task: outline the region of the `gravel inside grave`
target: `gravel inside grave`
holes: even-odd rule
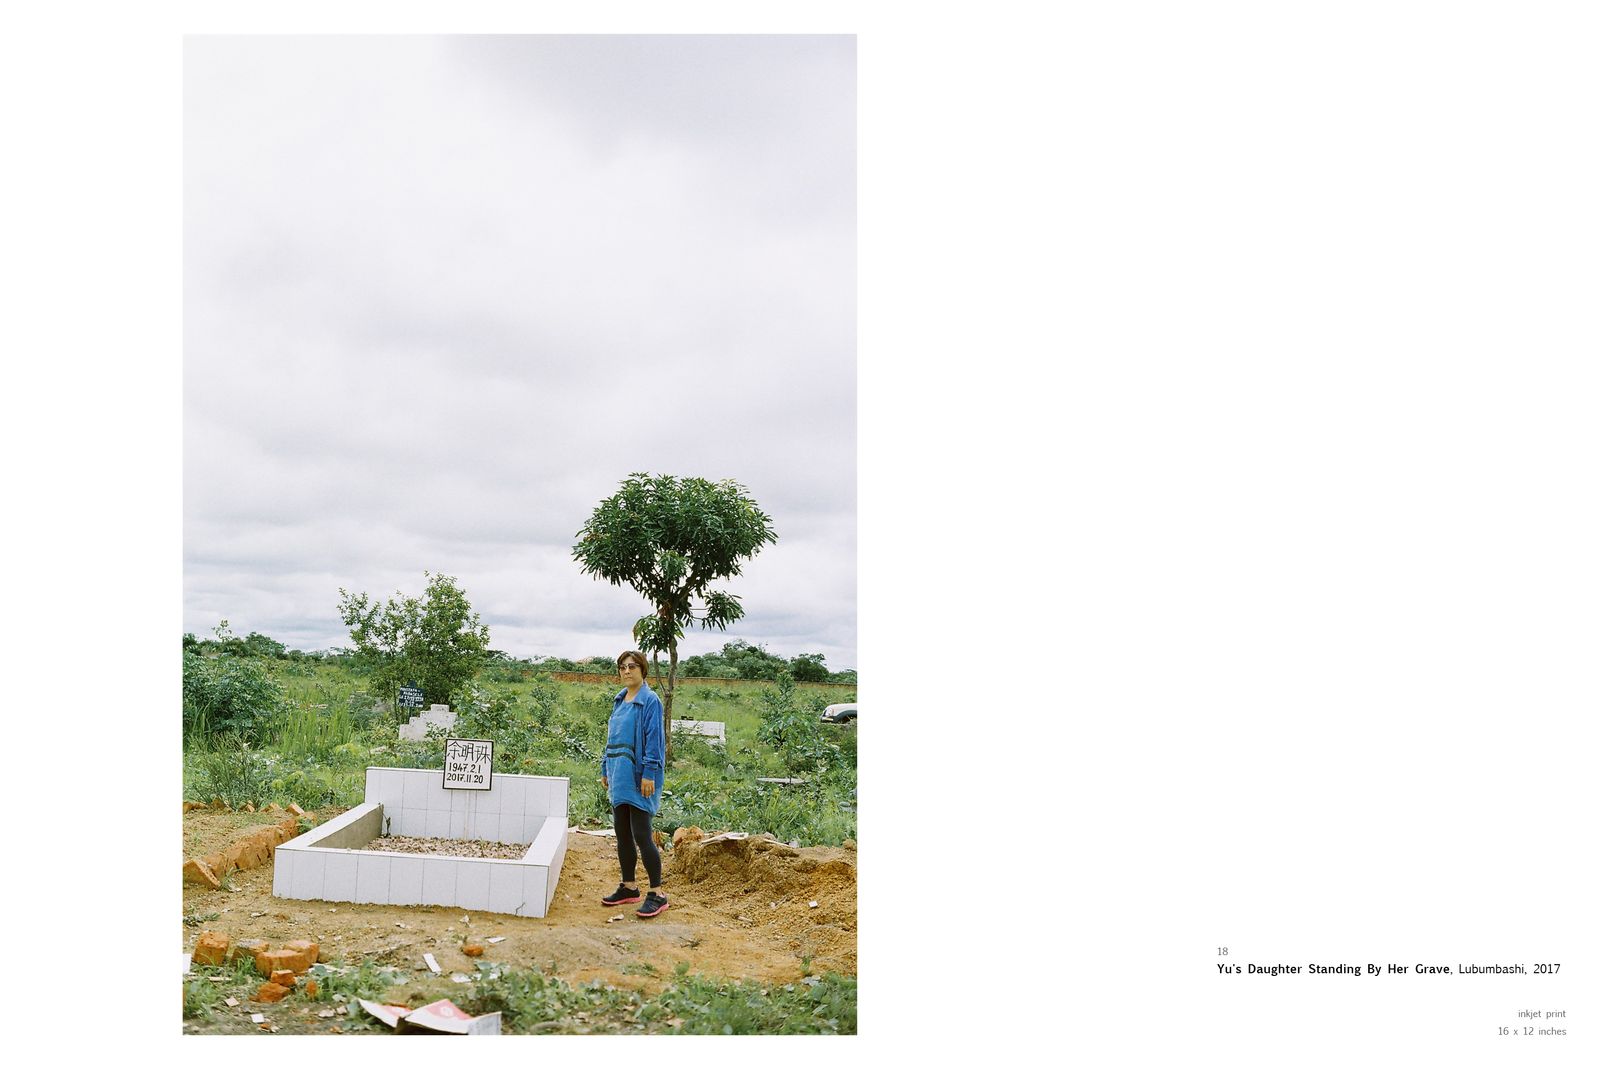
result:
[[[464,840],[402,836],[384,836],[372,840],[365,849],[371,851],[379,851],[444,855],[458,857],[519,860],[525,855],[528,849],[527,845],[509,844],[479,840]]]

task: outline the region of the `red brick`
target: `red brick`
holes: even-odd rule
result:
[[[202,931],[196,941],[191,958],[192,963],[204,965],[222,965],[226,959],[230,941],[227,934],[209,931]]]
[[[305,993],[308,998],[314,998],[318,995],[319,986],[316,980],[312,979],[307,979],[304,989]]]
[[[485,949],[482,944],[472,943],[463,945],[462,952],[469,957],[478,957],[483,955]]]
[[[296,803],[291,803],[288,807],[288,811],[297,817],[304,817],[308,814]]]
[[[231,962],[241,957],[250,957],[253,961],[256,955],[270,949],[270,944],[264,939],[238,939],[226,959]]]
[[[274,970],[269,977],[269,982],[291,988],[295,985],[296,979],[294,971],[285,969]]]
[[[306,940],[292,940],[284,943],[284,950],[293,952],[298,955],[295,965],[290,966],[295,972],[302,973],[308,970],[318,959],[320,949],[317,943]]]
[[[264,977],[269,977],[277,971],[284,970],[297,973],[305,970],[299,964],[302,959],[302,952],[289,949],[280,949],[261,952],[255,955],[256,970]]]
[[[254,1001],[263,1002],[276,1002],[281,1000],[290,993],[291,989],[282,985],[270,982],[266,982],[260,985],[254,997]]]
[[[221,885],[219,879],[210,868],[201,861],[196,859],[190,859],[183,865],[183,874],[184,882],[203,885],[213,889],[219,889]]]

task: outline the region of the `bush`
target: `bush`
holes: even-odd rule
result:
[[[824,771],[840,760],[839,749],[825,733],[825,726],[820,721],[820,711],[811,707],[811,702],[804,706],[797,700],[795,681],[787,672],[779,675],[777,688],[764,690],[761,695],[761,725],[757,733],[757,738],[777,751],[787,770],[793,773],[816,772]]]
[[[205,741],[231,735],[250,744],[265,741],[266,729],[273,719],[288,710],[288,703],[282,688],[260,660],[223,656],[208,658],[186,649],[183,667],[183,733],[186,742]]]
[[[220,798],[230,806],[236,808],[245,804],[260,805],[267,801],[273,792],[274,762],[265,755],[250,748],[249,744],[232,736],[217,741],[215,748],[196,748],[186,755],[185,782],[185,796],[200,799]]]

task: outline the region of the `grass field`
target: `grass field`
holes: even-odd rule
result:
[[[821,706],[851,698],[834,687],[695,683],[677,688],[674,718],[719,721],[726,725],[725,749],[693,736],[675,735],[658,827],[669,833],[680,825],[771,834],[807,845],[835,845],[855,836],[855,730],[818,723]],[[280,710],[261,726],[254,744],[192,732],[185,749],[184,797],[203,800],[220,797],[231,805],[296,802],[309,809],[360,803],[366,766],[440,767],[443,747],[438,743],[399,740],[396,729],[408,709],[397,714],[366,690],[366,680],[346,665],[335,663],[264,661],[285,699]],[[559,683],[537,675],[524,681],[486,673],[475,686],[472,699],[458,707],[457,735],[496,740],[496,772],[567,776],[572,781],[570,819],[591,826],[609,825],[609,807],[598,773],[614,687],[595,683]],[[759,782],[764,777],[805,779],[801,786],[776,786]]]

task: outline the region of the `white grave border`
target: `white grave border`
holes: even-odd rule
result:
[[[568,778],[501,774],[492,792],[446,792],[435,769],[368,768],[364,803],[275,849],[272,893],[276,898],[399,905],[438,905],[543,918],[553,900],[567,846]],[[522,859],[512,860],[398,853],[368,848],[388,823],[390,834],[528,843]]]

